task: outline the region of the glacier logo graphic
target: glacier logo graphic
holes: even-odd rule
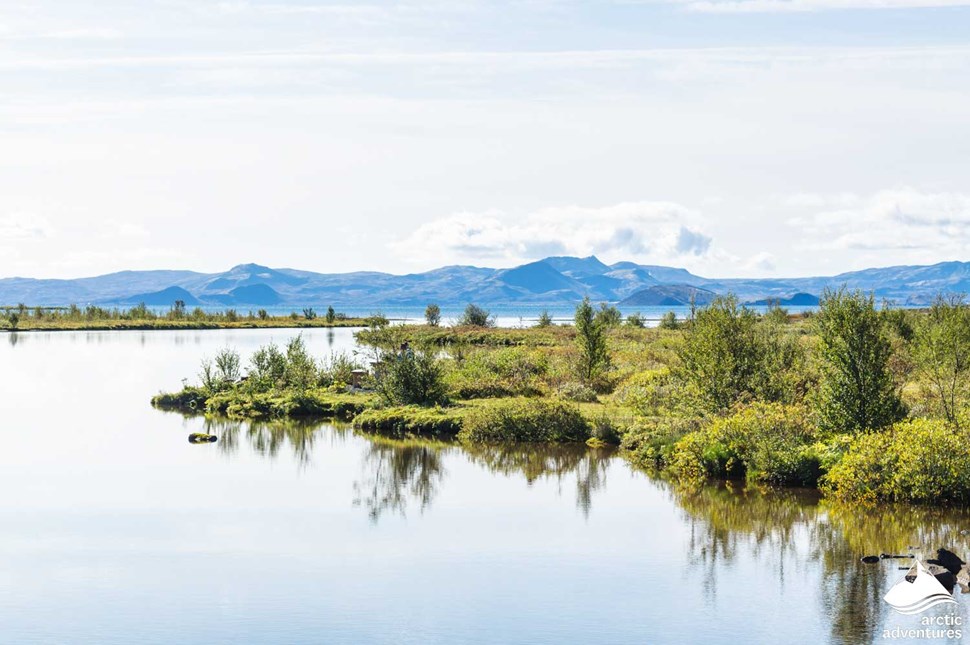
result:
[[[884,597],[885,601],[900,613],[911,615],[919,613],[939,604],[957,603],[943,585],[917,560],[913,568],[890,589]],[[915,578],[911,581],[906,578],[912,574],[915,568]]]

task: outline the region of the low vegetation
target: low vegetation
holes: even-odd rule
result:
[[[241,311],[231,308],[219,311],[205,310],[197,306],[190,310],[181,301],[177,301],[167,310],[158,310],[142,304],[126,309],[71,305],[67,307],[28,307],[24,305],[0,308],[0,329],[15,331],[43,330],[47,331],[98,330],[135,330],[251,328],[338,327],[362,327],[381,322],[373,317],[356,318],[337,313],[330,307],[325,317],[318,317],[312,307],[282,315],[271,315],[264,309]]]
[[[928,312],[878,307],[870,295],[842,290],[825,293],[815,315],[794,317],[776,306],[758,314],[731,297],[720,298],[682,320],[667,315],[660,327],[646,328],[641,318],[623,317],[614,307],[581,303],[572,326],[555,325],[547,314],[528,329],[494,329],[489,313],[471,304],[456,325],[442,326],[439,312],[429,305],[427,325],[375,326],[356,333],[359,343],[371,348],[373,359],[363,366],[344,356],[316,363],[301,345],[261,348],[245,365],[229,351],[203,364],[199,384],[155,398],[156,406],[239,417],[312,415],[349,418],[361,429],[397,436],[455,437],[470,445],[514,441],[616,443],[637,467],[664,470],[684,486],[711,478],[743,479],[758,485],[816,486],[833,498],[854,502],[882,500],[963,504],[970,502],[970,454],[967,430],[970,415],[970,312],[961,298],[939,299]],[[353,387],[352,371],[365,367],[368,375]]]

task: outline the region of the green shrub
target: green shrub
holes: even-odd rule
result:
[[[490,312],[474,304],[469,303],[466,307],[461,318],[456,322],[460,326],[489,327],[493,327],[495,323],[494,319],[490,316]]]
[[[575,405],[557,401],[522,399],[501,401],[473,409],[467,413],[459,436],[462,440],[474,443],[493,443],[507,441],[542,442],[559,442],[586,441],[590,436],[590,426]]]
[[[861,501],[881,500],[922,503],[952,503],[965,504],[970,501],[970,433],[954,429],[941,420],[914,419],[898,423],[884,431],[864,433],[852,439],[845,454],[837,464],[833,465],[822,481],[821,488],[826,495],[842,500]]]
[[[517,396],[534,396],[542,393],[543,379],[548,372],[549,362],[546,353],[535,349],[520,347],[509,347],[484,351],[473,351],[457,355],[447,371],[445,377],[449,393],[459,399],[487,398]]]
[[[674,417],[655,417],[639,419],[624,431],[620,444],[633,464],[643,468],[660,466],[669,463],[675,444],[689,433],[696,432],[701,426],[702,422],[698,419],[686,419]]]
[[[905,413],[890,366],[893,349],[886,332],[884,320],[875,309],[873,297],[841,289],[837,291],[826,290],[822,297],[819,311],[814,321],[819,336],[818,353],[822,368],[817,410],[820,423],[826,430],[841,432],[884,428],[902,418]]]
[[[669,369],[663,368],[636,373],[621,384],[616,393],[617,400],[623,405],[632,409],[637,413],[644,416],[660,416],[668,414],[673,410],[675,402],[677,386]]]
[[[440,307],[436,304],[430,304],[426,306],[425,314],[425,318],[428,325],[434,327],[438,327],[440,323],[441,315]]]
[[[817,481],[819,474],[818,458],[813,447],[815,435],[803,408],[773,403],[756,403],[739,410],[729,416],[719,418],[704,429],[686,436],[677,443],[673,452],[671,466],[684,477],[693,478],[708,476],[733,478],[744,477],[748,480],[760,483],[810,485]]]
[[[452,437],[458,433],[462,424],[463,410],[454,408],[408,406],[364,410],[354,418],[354,426],[365,430],[374,431],[396,437],[415,435],[438,437],[448,436]]]
[[[190,386],[186,386],[181,391],[174,393],[160,393],[152,398],[152,405],[161,409],[167,409],[178,410],[188,412],[201,411],[205,410],[206,400],[209,395],[203,388]]]
[[[409,349],[404,349],[396,353],[386,353],[375,371],[375,376],[378,390],[387,402],[396,405],[437,405],[447,402],[446,388],[440,361],[430,352],[415,352]]]
[[[353,379],[352,371],[361,369],[361,365],[352,356],[345,353],[332,353],[328,361],[324,363],[320,370],[320,383],[325,386],[344,385],[351,383]]]
[[[587,296],[577,308],[575,314],[576,342],[579,352],[577,371],[579,378],[586,383],[592,382],[599,375],[610,367],[611,361],[607,343],[607,329],[611,324],[612,315],[602,314],[606,309],[596,314]]]
[[[598,400],[597,393],[591,388],[582,383],[568,382],[560,386],[558,389],[559,396],[564,399],[570,401],[588,403],[596,402]]]
[[[627,315],[625,324],[630,327],[639,328],[644,328],[646,325],[646,318],[638,313]]]
[[[373,398],[330,392],[322,389],[298,391],[291,390],[260,392],[248,392],[239,389],[221,392],[207,399],[206,412],[222,414],[234,418],[306,417],[339,418],[349,419],[369,406],[374,404]]]
[[[658,325],[659,329],[672,330],[677,329],[681,327],[681,323],[678,319],[676,313],[673,311],[667,311],[661,318]]]

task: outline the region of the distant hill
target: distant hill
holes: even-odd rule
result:
[[[658,285],[636,292],[619,303],[619,307],[654,306],[683,306],[690,305],[693,299],[694,304],[701,306],[708,304],[718,295],[714,292],[687,285]]]
[[[797,293],[790,297],[771,298],[758,300],[746,303],[757,306],[766,306],[774,304],[781,306],[817,306],[820,302],[820,297],[806,293]]]
[[[621,262],[608,265],[594,256],[582,258],[555,256],[516,267],[501,269],[460,265],[403,275],[374,272],[327,274],[287,268],[273,268],[253,263],[241,264],[223,272],[211,274],[180,270],[128,271],[77,279],[0,278],[0,305],[28,304],[46,306],[144,302],[152,306],[168,306],[177,299],[193,306],[327,306],[362,309],[388,307],[422,307],[431,301],[443,306],[461,306],[472,301],[483,305],[546,306],[571,306],[586,296],[598,302],[621,303],[622,307],[653,306],[675,306],[688,303],[692,292],[700,305],[715,294],[734,293],[741,301],[759,303],[778,300],[785,305],[814,305],[824,289],[845,286],[874,293],[877,298],[905,305],[929,304],[938,293],[970,292],[970,262],[946,262],[928,266],[897,266],[850,272],[828,277],[741,279],[700,277],[682,268]]]
[[[199,300],[189,292],[181,287],[173,286],[155,292],[136,294],[111,300],[110,304],[136,304],[143,303],[149,306],[170,306],[177,301],[183,301],[186,306],[197,306],[201,304]]]

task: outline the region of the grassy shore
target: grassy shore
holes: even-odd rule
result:
[[[21,321],[16,328],[0,328],[0,331],[28,332],[33,331],[78,331],[127,330],[197,330],[220,329],[277,328],[324,328],[365,327],[368,323],[366,318],[347,318],[330,322],[323,319],[306,320],[301,318],[293,319],[287,316],[277,316],[264,319],[246,318],[231,320],[154,319],[145,320],[133,319],[65,320],[35,320]]]
[[[388,322],[381,314],[365,317],[349,317],[331,310],[319,314],[310,307],[284,315],[271,315],[264,308],[242,312],[231,308],[219,311],[206,311],[200,308],[188,309],[181,305],[174,306],[165,311],[159,311],[140,305],[128,309],[88,306],[83,308],[73,305],[66,307],[29,307],[21,305],[14,307],[0,307],[0,331],[73,331],[96,330],[168,330],[266,328],[307,328],[364,327]]]
[[[879,500],[970,505],[970,311],[961,302],[940,303],[929,311],[878,310],[870,297],[841,293],[830,295],[817,315],[794,318],[777,308],[758,315],[729,299],[717,301],[688,321],[667,320],[662,328],[644,329],[635,318],[623,323],[614,309],[580,306],[576,325],[509,329],[475,326],[444,328],[429,325],[373,326],[355,333],[359,342],[372,349],[375,368],[354,388],[347,387],[357,366],[347,357],[325,366],[308,357],[298,340],[286,348],[263,348],[253,356],[244,375],[240,357],[230,353],[203,367],[203,384],[154,398],[155,406],[236,417],[308,417],[349,419],[360,429],[400,437],[456,438],[468,445],[510,442],[614,444],[638,468],[663,470],[684,486],[711,478],[743,479],[755,485],[817,487],[830,498],[854,502]]]

